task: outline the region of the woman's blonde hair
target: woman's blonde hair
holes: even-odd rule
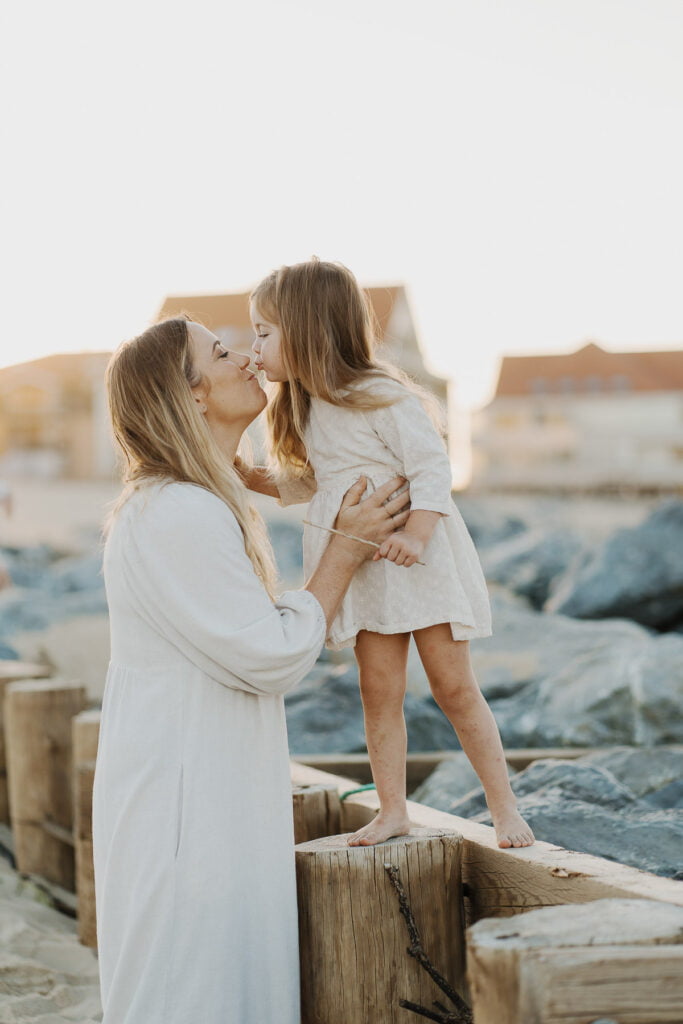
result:
[[[268,406],[267,419],[272,459],[277,469],[304,476],[308,471],[304,434],[309,415],[311,398],[316,397],[338,406],[367,410],[385,407],[397,401],[396,389],[357,387],[375,380],[380,385],[388,380],[398,381],[421,398],[437,427],[440,418],[433,398],[398,369],[377,359],[374,353],[378,325],[367,295],[360,288],[353,274],[343,265],[315,259],[275,270],[255,287],[250,297],[254,307],[265,320],[278,326],[281,333],[281,357],[288,379],[274,386],[274,396]]]
[[[174,318],[159,322],[118,348],[107,367],[106,382],[113,433],[124,460],[123,478],[125,487],[109,521],[139,484],[152,480],[188,482],[204,488],[222,500],[234,513],[243,534],[246,551],[258,575],[273,597],[276,577],[272,552],[262,519],[249,502],[242,478],[219,448],[190,390],[202,382],[202,377],[193,364],[187,318]]]

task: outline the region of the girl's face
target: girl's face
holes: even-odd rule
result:
[[[285,382],[288,378],[282,361],[281,348],[281,331],[279,326],[264,319],[252,301],[250,308],[250,316],[254,331],[256,336],[252,348],[255,363],[258,369],[264,371],[267,379],[272,382]]]

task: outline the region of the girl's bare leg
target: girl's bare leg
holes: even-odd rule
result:
[[[416,644],[435,699],[455,729],[461,744],[482,784],[495,829],[499,846],[503,848],[528,846],[534,842],[533,832],[517,810],[515,797],[509,782],[502,744],[494,717],[481,692],[471,667],[468,641],[453,641],[449,624],[444,623],[413,632]]]
[[[373,776],[380,802],[380,809],[373,821],[359,830],[348,839],[349,845],[374,845],[396,835],[406,834],[411,829],[406,806],[406,764],[407,738],[403,707],[406,685],[406,667],[410,634],[384,635],[361,630],[356,639],[355,655],[359,666],[360,686],[364,712],[366,739]]]

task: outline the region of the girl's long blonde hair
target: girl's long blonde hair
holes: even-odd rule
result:
[[[193,365],[187,318],[174,318],[159,322],[118,348],[107,367],[106,382],[113,433],[123,458],[124,490],[111,515],[110,522],[133,491],[149,480],[188,482],[204,488],[217,496],[232,510],[240,526],[249,558],[272,598],[274,594],[276,576],[272,551],[262,519],[249,502],[243,480],[215,441],[192,395],[191,388],[201,384],[201,375]]]
[[[398,381],[421,398],[437,427],[440,419],[433,396],[419,387],[398,369],[377,359],[374,353],[378,325],[368,298],[359,286],[353,274],[343,265],[315,259],[275,270],[255,287],[249,298],[263,319],[278,326],[281,334],[281,356],[288,380],[274,385],[274,396],[268,406],[267,420],[272,460],[278,470],[303,476],[309,471],[304,438],[312,396],[342,407],[369,410],[389,406],[397,400],[396,389],[381,388],[381,383],[390,380]],[[379,387],[358,387],[375,380]]]

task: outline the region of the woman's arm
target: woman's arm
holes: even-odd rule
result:
[[[405,491],[388,502],[390,495],[406,482],[403,478],[396,478],[380,487],[369,497],[360,501],[367,485],[366,479],[362,477],[349,489],[344,498],[334,527],[346,533],[381,544],[398,528],[407,522],[409,511],[405,507],[410,495]],[[354,573],[364,561],[373,556],[376,550],[372,545],[360,543],[334,533],[315,571],[304,587],[316,597],[322,608],[329,628],[336,615]]]

